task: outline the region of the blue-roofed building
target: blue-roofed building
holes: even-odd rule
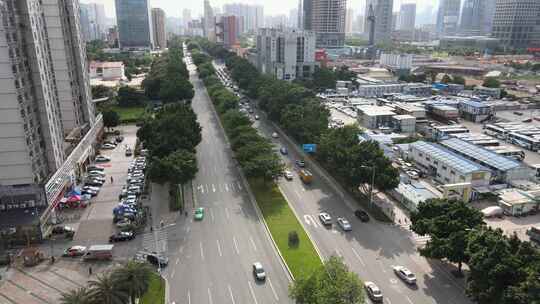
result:
[[[470,183],[472,187],[484,187],[490,185],[491,175],[491,169],[476,163],[438,144],[420,141],[409,144],[409,150],[408,157],[419,167],[428,174],[432,176],[437,181],[443,184],[449,184]]]
[[[492,171],[493,179],[502,182],[509,183],[516,180],[528,180],[534,176],[534,170],[511,158],[503,156],[485,148],[457,138],[451,138],[440,142],[441,145],[459,155]]]
[[[492,113],[492,109],[490,105],[480,102],[468,99],[463,99],[465,100],[461,100],[458,107],[459,109],[460,116],[467,120],[475,122],[480,122],[485,119],[489,117]]]

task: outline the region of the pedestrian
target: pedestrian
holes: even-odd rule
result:
[[[186,210],[185,212],[185,216],[187,217],[188,216],[188,212]]]
[[[92,267],[89,267],[89,271],[88,269],[89,275],[92,275]]]
[[[114,181],[114,180],[112,176],[110,177],[111,183],[111,185]]]

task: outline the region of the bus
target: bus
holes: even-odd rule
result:
[[[512,158],[518,161],[522,161],[524,160],[526,155],[524,151],[510,146],[488,146],[487,149],[492,151],[500,155]]]
[[[533,151],[538,151],[540,147],[540,140],[533,137],[520,134],[515,132],[512,132],[508,134],[507,140],[513,144],[515,144],[523,148]]]
[[[502,140],[506,140],[508,132],[508,131],[503,128],[490,124],[488,124],[484,126],[484,133],[486,134]]]

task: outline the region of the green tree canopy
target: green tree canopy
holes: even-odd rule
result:
[[[446,199],[435,199],[422,202],[418,205],[417,211],[412,213],[411,218],[412,225],[411,229],[419,235],[428,235],[432,238],[427,242],[425,247],[419,250],[422,255],[429,258],[442,259],[447,259],[451,262],[458,263],[458,268],[461,273],[462,263],[467,262],[469,258],[465,250],[468,243],[468,237],[470,229],[476,229],[484,224],[482,213],[476,209],[472,208],[462,201],[450,201]]]
[[[92,97],[93,99],[97,99],[107,97],[111,97],[113,93],[112,89],[109,87],[102,85],[96,85],[91,87],[91,91]]]
[[[141,106],[146,104],[147,99],[144,94],[140,91],[132,87],[126,86],[121,86],[118,91],[117,97],[118,105],[122,107],[134,107]]]
[[[102,113],[103,117],[103,123],[105,127],[109,128],[113,128],[117,126],[119,124],[120,120],[119,114],[115,111],[107,109]]]
[[[364,295],[362,283],[355,272],[350,271],[340,258],[332,256],[318,269],[309,275],[298,278],[291,286],[289,292],[291,297],[299,304],[359,304],[364,303]]]
[[[483,83],[484,88],[485,87],[492,88],[499,88],[500,86],[500,82],[496,78],[490,77],[486,77]]]

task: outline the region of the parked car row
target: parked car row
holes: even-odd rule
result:
[[[123,186],[120,194],[119,195],[119,203],[113,210],[113,221],[119,230],[119,232],[110,236],[109,242],[115,242],[128,241],[135,238],[134,225],[141,213],[141,207],[139,203],[139,198],[143,191],[145,184],[145,175],[144,171],[146,167],[146,157],[142,156],[134,159],[128,169],[127,183]]]

